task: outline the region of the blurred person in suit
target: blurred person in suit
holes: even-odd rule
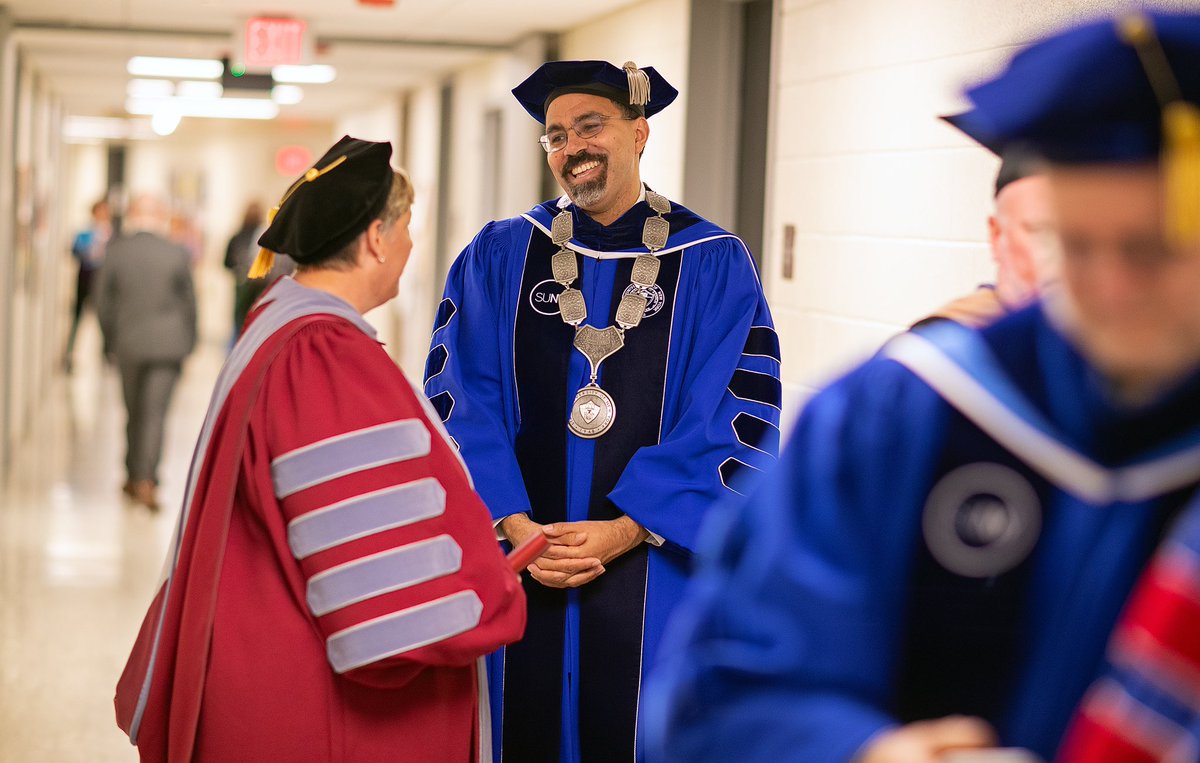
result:
[[[125,494],[152,510],[157,510],[158,467],[162,449],[165,415],[184,360],[196,343],[196,303],[188,250],[163,236],[167,222],[166,209],[161,200],[149,195],[135,198],[128,210],[121,234],[110,241],[95,287],[96,305],[107,352],[116,361],[121,377],[127,415],[126,436],[127,441]]]

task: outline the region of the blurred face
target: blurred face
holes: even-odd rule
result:
[[[1004,305],[1012,310],[1035,299],[1043,286],[1057,277],[1059,255],[1049,180],[1044,176],[1031,176],[1008,183],[996,198],[996,212],[989,220],[990,243],[997,270],[997,294]]]
[[[639,157],[648,136],[648,124],[644,118],[624,119],[619,107],[609,99],[594,95],[573,93],[561,96],[552,101],[546,113],[546,134],[566,136],[566,143],[563,149],[546,155],[548,164],[558,183],[574,203],[599,222],[606,225],[614,221],[633,206],[641,192]],[[598,133],[587,139],[580,138],[572,128],[589,124],[599,120],[604,125]]]
[[[1052,311],[1087,358],[1107,376],[1125,396],[1133,400],[1146,399],[1200,364],[1200,244],[1184,250],[1172,249],[1165,242],[1161,228],[1161,178],[1154,164],[1100,165],[1054,168],[1049,176],[1062,244],[1062,293],[1051,302]]]

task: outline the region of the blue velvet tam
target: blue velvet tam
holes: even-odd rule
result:
[[[514,89],[512,93],[529,114],[541,124],[545,124],[546,110],[555,98],[570,93],[581,93],[605,97],[623,106],[631,106],[648,118],[674,101],[679,93],[652,67],[638,68],[629,61],[623,69],[605,61],[586,60],[582,61],[557,61],[545,63]]]
[[[1000,143],[982,145],[1000,157],[1001,163],[996,176],[994,188],[994,196],[998,196],[1003,189],[1011,183],[1027,177],[1039,175],[1045,173],[1045,160],[1037,153],[1031,150],[1027,146],[1014,144],[1007,147]],[[940,117],[944,121],[970,134],[969,130],[972,126],[969,120],[971,112],[962,114],[948,115]]]
[[[257,241],[265,250],[289,255],[300,264],[315,264],[338,252],[369,227],[382,213],[393,182],[393,170],[390,164],[392,148],[389,142],[372,142],[344,136],[292,185],[275,210],[269,226]]]
[[[965,91],[974,108],[946,120],[983,145],[1002,155],[1014,144],[1029,148],[1052,162],[1068,164],[1157,160],[1163,145],[1163,108],[1170,102],[1200,103],[1200,14],[1139,13],[1139,17],[1148,23],[1152,41],[1139,47],[1131,39],[1126,17],[1103,20],[1071,28],[1035,43],[1015,55],[1003,73]]]

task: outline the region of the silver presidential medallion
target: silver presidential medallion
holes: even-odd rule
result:
[[[573,404],[568,422],[569,431],[582,438],[596,438],[606,433],[611,427],[615,419],[615,403],[609,394],[595,384],[589,384],[578,391]]]
[[[590,367],[590,382],[576,393],[567,424],[569,431],[582,438],[595,438],[607,433],[615,419],[615,401],[597,383],[601,363],[624,346],[624,332],[636,328],[643,319],[659,312],[665,301],[665,295],[656,282],[661,263],[652,254],[666,245],[670,234],[669,222],[662,216],[671,211],[670,201],[646,188],[646,201],[657,216],[647,218],[644,224],[642,242],[649,252],[637,256],[632,268],[630,286],[622,293],[613,324],[602,330],[583,323],[588,315],[586,302],[582,292],[572,284],[580,277],[576,253],[567,247],[573,236],[573,219],[563,200],[559,204],[561,211],[553,218],[550,233],[551,241],[560,248],[550,259],[552,278],[536,285],[530,295],[530,304],[539,314],[552,315],[554,311],[540,308],[555,302],[560,319],[577,330],[572,345],[588,359]],[[549,291],[551,283],[562,289],[556,293]]]

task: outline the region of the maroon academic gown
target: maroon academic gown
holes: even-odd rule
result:
[[[472,761],[487,758],[489,725],[480,657],[521,637],[525,622],[524,594],[497,544],[488,515],[448,438],[358,314],[338,299],[282,278],[263,299],[221,375],[193,462],[168,576],[152,604],[117,689],[117,717],[145,760],[402,761]]]

